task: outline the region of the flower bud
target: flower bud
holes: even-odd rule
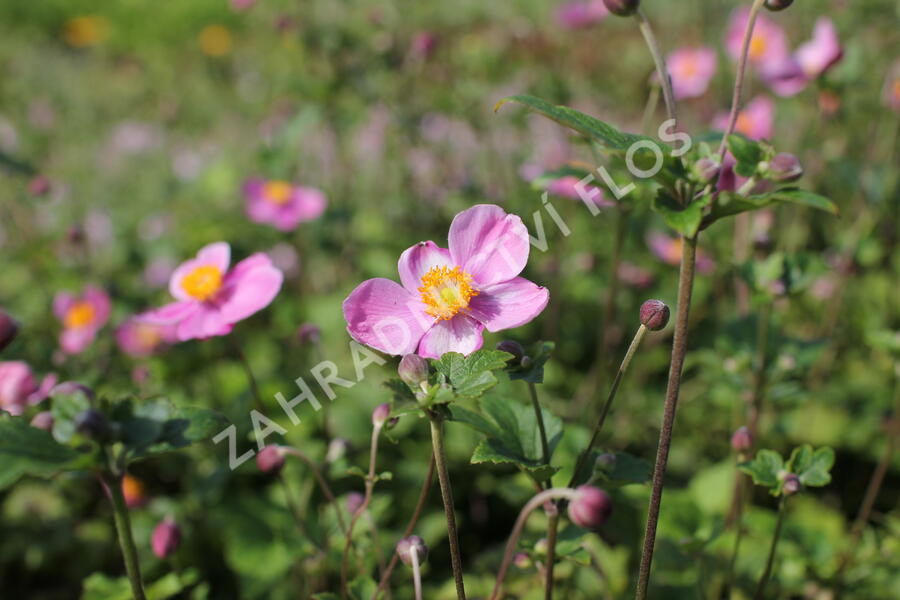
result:
[[[611,453],[603,453],[598,456],[595,461],[594,469],[604,472],[610,472],[615,468],[617,460],[615,455]]]
[[[607,493],[600,489],[589,485],[582,485],[576,489],[576,495],[569,505],[568,513],[571,521],[581,527],[588,529],[597,529],[607,521],[612,512],[613,507],[611,499]]]
[[[631,16],[638,8],[641,0],[603,0],[604,4],[609,11],[614,14],[620,16]]]
[[[640,322],[648,329],[652,331],[658,331],[664,328],[669,321],[670,311],[668,306],[660,300],[651,299],[644,302],[640,309]]]
[[[549,546],[547,538],[541,538],[534,544],[533,549],[534,554],[540,556],[546,556]]]
[[[785,495],[791,495],[795,494],[800,490],[801,484],[799,477],[795,474],[789,473],[784,476],[782,484],[782,490]]]
[[[525,355],[524,348],[518,342],[511,340],[505,340],[500,342],[496,345],[496,349],[511,354],[513,357],[510,362],[518,364]]]
[[[171,517],[167,517],[156,526],[152,534],[151,543],[154,554],[161,559],[167,558],[177,551],[181,542],[181,531],[177,524]]]
[[[354,515],[360,508],[363,504],[365,500],[364,495],[358,492],[352,492],[348,494],[346,501],[346,506],[347,510],[350,515]]]
[[[54,421],[51,411],[41,411],[34,416],[29,424],[33,427],[47,431],[52,430]]]
[[[383,427],[389,418],[391,410],[391,405],[388,403],[384,403],[379,405],[373,410],[372,419],[373,426],[378,427]]]
[[[0,351],[7,347],[15,338],[17,336],[19,329],[19,323],[4,311],[0,310]]]
[[[742,426],[734,432],[731,438],[731,444],[732,448],[735,452],[742,453],[749,451],[753,445],[753,437],[749,430],[746,426]]]
[[[398,367],[398,376],[412,388],[420,388],[422,383],[427,383],[429,373],[429,369],[427,361],[419,355],[413,354],[407,354],[401,360]]]
[[[693,171],[698,180],[705,183],[711,182],[718,175],[720,168],[719,162],[709,157],[703,157],[694,164]]]
[[[316,344],[320,339],[321,333],[319,327],[313,323],[303,323],[298,328],[296,334],[298,341],[303,344]]]
[[[102,441],[108,438],[110,431],[109,423],[104,415],[99,411],[95,409],[87,409],[77,414],[74,419],[75,430],[80,434],[88,438],[98,441]]]
[[[795,181],[803,175],[803,168],[796,156],[788,153],[778,153],[768,162],[768,172],[769,178],[773,181],[781,183],[786,183]]]
[[[35,197],[44,196],[50,191],[51,185],[49,178],[43,175],[37,175],[31,179],[28,184],[28,190],[30,195]]]
[[[399,541],[397,545],[396,550],[402,562],[407,565],[412,565],[412,553],[414,549],[416,553],[417,560],[420,565],[426,561],[428,553],[428,549],[423,539],[415,534]]]
[[[783,10],[789,7],[793,2],[793,0],[766,0],[765,7],[769,10],[775,12]]]
[[[285,461],[285,456],[284,451],[279,445],[267,445],[256,454],[256,462],[259,469],[264,473],[269,473],[276,474],[283,468]]]
[[[513,564],[518,568],[524,570],[531,568],[533,566],[533,562],[527,553],[523,552],[519,552],[514,556],[513,560]]]

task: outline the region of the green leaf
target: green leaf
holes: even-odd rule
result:
[[[136,403],[130,399],[120,402],[113,408],[112,413],[121,426],[122,441],[128,451],[136,457],[175,450],[211,438],[229,424],[221,413],[203,408],[188,406],[175,406],[167,400],[161,398]]]
[[[764,198],[772,200],[768,203],[779,202],[787,202],[802,205],[824,211],[834,215],[839,215],[839,209],[830,199],[810,191],[797,188],[785,188],[757,196],[751,196],[751,198]]]
[[[51,412],[53,416],[53,424],[52,433],[54,438],[61,443],[69,443],[76,434],[74,421],[77,415],[91,407],[90,398],[79,388],[72,386],[61,392],[54,390],[52,395]]]
[[[738,164],[752,165],[753,169],[748,176],[752,175],[755,170],[757,165],[763,160],[763,151],[761,146],[757,142],[750,139],[741,134],[732,134],[728,136],[727,144],[728,149],[735,158]]]
[[[706,228],[715,221],[744,212],[757,210],[779,202],[788,202],[819,209],[834,215],[839,213],[837,206],[827,198],[814,193],[796,188],[786,188],[771,192],[747,196],[739,196],[735,193],[723,192],[719,194],[709,214],[704,217],[702,228]]]
[[[501,351],[481,349],[466,357],[459,353],[453,352],[446,353],[438,360],[433,362],[436,371],[450,383],[456,396],[463,398],[476,398],[499,382],[492,371],[504,368],[512,355]]]
[[[686,206],[680,205],[674,197],[665,189],[659,189],[656,197],[653,202],[652,208],[663,217],[667,225],[679,233],[689,238],[694,237],[699,230],[703,217],[704,208],[711,202],[711,196],[703,196],[694,200]]]
[[[739,467],[743,472],[751,476],[754,484],[770,488],[778,488],[780,484],[778,477],[778,473],[784,469],[784,462],[781,456],[776,452],[768,449],[764,449],[757,452],[755,458],[751,461],[740,464]]]
[[[24,474],[46,477],[50,476],[61,470],[77,467],[84,456],[73,449],[57,442],[48,432],[32,427],[22,417],[0,418],[0,475],[0,490],[12,484]]]
[[[511,380],[522,380],[532,383],[543,383],[544,370],[544,366],[551,357],[555,348],[555,342],[550,342],[541,341],[533,345],[527,354],[531,360],[531,362],[528,367],[518,366],[510,369],[508,373]]]
[[[374,595],[378,585],[369,577],[362,576],[350,582],[349,589],[351,596],[356,600],[370,600]]]
[[[829,447],[823,447],[810,454],[802,464],[802,468],[795,463],[793,469],[800,479],[801,483],[806,486],[813,487],[819,487],[827,485],[831,482],[831,478],[830,471],[834,463],[835,457],[834,451]]]

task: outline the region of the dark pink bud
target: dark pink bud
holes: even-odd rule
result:
[[[742,426],[734,432],[731,438],[731,446],[735,452],[742,453],[749,451],[753,445],[753,437],[749,430],[746,426]]]
[[[513,355],[513,359],[511,359],[514,364],[518,364],[525,355],[525,351],[521,344],[512,340],[505,340],[500,342],[496,345],[496,349]]]
[[[168,557],[175,553],[179,547],[181,542],[181,530],[172,518],[168,517],[157,525],[152,534],[152,538],[151,543],[154,554],[158,557],[163,559]]]
[[[578,526],[588,529],[596,529],[603,525],[611,515],[613,507],[611,499],[607,493],[600,489],[589,485],[582,485],[576,489],[576,495],[569,505],[568,511],[570,520]]]
[[[793,2],[793,0],[766,0],[765,5],[768,10],[773,11],[780,11],[785,9],[789,7]]]
[[[42,430],[49,431],[53,428],[54,420],[51,411],[43,411],[36,414],[32,419],[30,423],[31,426]]]
[[[670,311],[668,306],[660,300],[651,299],[644,302],[640,309],[640,322],[648,329],[652,331],[658,331],[664,328],[669,321]]]
[[[30,180],[28,186],[28,190],[31,195],[37,197],[46,195],[50,190],[51,185],[48,177],[41,175],[37,175]]]
[[[785,495],[791,495],[795,494],[800,490],[801,484],[799,477],[795,474],[789,473],[784,476],[782,486],[782,490]]]
[[[296,335],[299,341],[304,344],[315,344],[319,342],[321,333],[319,327],[312,323],[303,323],[298,327]]]
[[[639,0],[603,0],[604,3],[607,9],[612,13],[619,16],[630,16],[638,9],[640,2]]]
[[[391,405],[388,403],[378,405],[373,411],[372,418],[373,427],[383,427],[389,418],[391,410]]]
[[[399,541],[396,548],[397,553],[404,564],[408,565],[412,565],[412,552],[415,550],[418,562],[421,565],[426,561],[428,553],[428,549],[423,539],[415,534]]]
[[[527,553],[523,552],[519,552],[514,556],[513,560],[513,564],[518,568],[523,570],[531,568],[533,566],[533,562]]]
[[[398,367],[398,374],[402,380],[408,384],[412,388],[419,389],[422,383],[428,383],[429,367],[427,361],[419,355],[413,354],[407,354],[401,360]]]
[[[276,474],[281,470],[285,462],[284,450],[280,446],[274,445],[268,445],[258,452],[256,456],[256,462],[258,467],[262,472]]]
[[[354,515],[361,507],[366,499],[363,494],[356,492],[352,492],[347,496],[346,503],[347,510],[350,515]]]
[[[795,181],[803,175],[804,170],[797,157],[788,153],[778,153],[769,161],[768,168],[768,175],[771,180],[781,183],[786,183]]]
[[[0,310],[0,351],[7,347],[15,338],[17,336],[19,329],[19,323],[4,311]]]

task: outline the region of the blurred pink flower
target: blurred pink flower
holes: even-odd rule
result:
[[[715,73],[717,65],[717,57],[714,49],[707,47],[683,47],[672,52],[667,58],[668,68],[672,79],[673,91],[676,99],[692,98],[703,95],[707,90],[710,82]]]
[[[293,230],[302,222],[313,220],[321,216],[325,209],[327,202],[324,194],[316,188],[293,185],[285,181],[273,180],[251,179],[246,182],[243,189],[246,201],[246,211],[249,218],[256,222],[269,224],[283,231]]]
[[[682,253],[682,241],[680,237],[673,237],[660,232],[655,231],[648,234],[647,239],[647,244],[651,251],[661,260],[665,263],[671,266],[676,266],[680,264]],[[711,273],[715,267],[715,263],[703,250],[698,248],[696,260],[696,267],[699,272],[705,274]]]
[[[558,24],[562,27],[568,29],[574,29],[586,27],[599,23],[610,13],[602,0],[574,0],[566,3],[558,7],[555,12],[555,17]]]
[[[617,272],[619,279],[627,285],[640,289],[645,289],[651,286],[654,281],[654,276],[652,272],[639,266],[623,260],[620,264]]]
[[[739,114],[736,122],[735,131],[755,140],[771,138],[773,131],[775,104],[771,98],[762,95],[754,97]],[[722,130],[726,129],[729,116],[727,112],[718,113],[714,121],[714,126]]]
[[[436,35],[427,31],[421,31],[414,34],[410,43],[409,52],[409,56],[414,59],[420,61],[426,61],[432,56],[437,47],[438,39]]]
[[[749,49],[748,58],[751,64],[758,67],[764,64],[782,61],[790,52],[787,37],[783,29],[765,15],[759,15],[756,22]],[[726,36],[725,45],[730,56],[736,60],[740,57],[743,39],[749,16],[749,8],[743,7],[732,12]]]
[[[108,295],[102,290],[93,286],[86,286],[82,296],[78,297],[66,292],[61,292],[56,295],[53,304],[54,313],[64,326],[59,340],[61,349],[68,354],[77,354],[85,350],[95,338],[96,334],[106,323],[110,315],[111,305]]]
[[[886,105],[896,112],[900,112],[900,61],[896,61],[891,69],[885,82],[883,94],[883,98]]]
[[[231,5],[233,10],[240,12],[248,9],[255,4],[256,0],[231,0]]]
[[[343,303],[343,312],[353,339],[389,354],[402,355],[415,352],[424,357],[436,358],[450,351],[470,354],[482,346],[482,332],[485,328],[493,332],[520,326],[534,319],[546,306],[549,299],[548,290],[518,276],[527,263],[530,247],[528,231],[518,216],[507,214],[500,206],[484,204],[474,206],[456,215],[449,230],[449,251],[430,241],[420,242],[403,252],[397,265],[402,285],[388,279],[380,278],[367,280],[354,289]]]
[[[566,175],[555,180],[549,183],[546,188],[547,192],[554,195],[566,198],[575,199],[581,199],[576,186],[580,180],[577,176],[571,175]],[[594,204],[600,207],[612,207],[616,204],[605,198],[603,189],[589,184],[584,186],[583,193],[590,197]]]
[[[787,97],[795,95],[804,89],[808,85],[809,79],[794,55],[787,55],[779,61],[772,61],[760,67],[760,75],[762,79],[776,95]]]
[[[5,411],[13,415],[21,415],[27,406],[35,405],[45,399],[56,382],[56,376],[52,374],[48,375],[38,384],[35,376],[28,365],[21,361],[0,362],[0,411]]]
[[[816,22],[811,40],[801,45],[795,52],[796,59],[807,76],[812,79],[822,75],[843,57],[843,51],[833,22],[826,17],[820,17]]]
[[[116,330],[115,335],[118,346],[126,354],[132,357],[139,358],[150,356],[161,350],[167,345],[177,341],[175,327],[171,325],[161,325],[144,321],[140,314],[130,318]]]
[[[234,324],[248,317],[269,305],[280,290],[283,278],[282,273],[273,266],[270,259],[264,253],[257,253],[243,260],[230,269],[230,245],[224,242],[218,242],[206,246],[199,251],[196,257],[181,264],[172,275],[168,288],[177,301],[142,315],[142,320],[150,323],[175,326],[177,340],[183,341],[226,335],[231,332]]]

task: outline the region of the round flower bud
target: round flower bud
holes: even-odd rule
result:
[[[612,13],[619,16],[631,16],[638,8],[641,0],[602,0],[607,9]]]
[[[30,423],[31,426],[40,429],[47,431],[53,430],[52,429],[54,421],[51,411],[43,411],[36,414],[32,419]]]
[[[793,0],[766,0],[765,6],[768,10],[776,12],[783,10],[789,7],[793,2]]]
[[[659,300],[652,299],[644,302],[640,309],[640,322],[648,329],[652,331],[658,331],[665,328],[669,320],[670,312],[669,308],[666,304]]]
[[[547,538],[541,538],[534,544],[533,549],[534,554],[540,556],[546,556],[549,546]]]
[[[788,153],[778,153],[768,162],[768,174],[770,179],[776,182],[783,183],[793,182],[800,178],[803,174],[803,168],[796,156]]]
[[[511,340],[505,340],[500,342],[496,345],[496,349],[513,355],[512,362],[519,363],[525,355],[524,348],[518,342]]]
[[[568,510],[570,520],[578,526],[588,529],[596,529],[603,525],[611,515],[613,507],[611,499],[607,493],[600,489],[589,485],[582,485],[576,489],[576,495],[570,503]]]
[[[281,470],[285,463],[285,455],[283,449],[277,445],[267,445],[256,454],[256,462],[259,469],[264,473],[269,473],[276,474]]]
[[[303,344],[316,344],[320,339],[320,335],[321,335],[319,327],[313,323],[303,323],[298,328],[296,334],[298,341]]]
[[[749,430],[746,426],[742,426],[734,432],[731,438],[731,443],[732,449],[736,452],[741,453],[749,451],[752,447],[753,443],[753,437]]]
[[[412,388],[420,388],[422,383],[428,383],[429,367],[427,361],[417,354],[407,354],[401,360],[398,367],[398,376]]]
[[[527,553],[523,552],[519,552],[514,556],[513,560],[513,564],[518,568],[524,570],[531,568],[533,566],[533,562]]]
[[[168,557],[175,553],[179,547],[181,542],[181,532],[176,522],[172,518],[168,517],[157,525],[152,534],[151,544],[154,554],[158,557],[163,559]]]
[[[428,553],[428,549],[423,539],[415,534],[399,541],[396,547],[396,550],[402,562],[407,565],[412,566],[412,551],[415,550],[418,562],[421,566],[427,558]]]
[[[98,441],[104,440],[109,436],[110,430],[109,424],[106,418],[102,413],[95,409],[87,409],[77,414],[74,419],[75,430],[80,434],[88,438]]]
[[[363,504],[365,500],[364,495],[358,492],[352,492],[348,494],[346,501],[346,506],[347,510],[350,515],[354,515],[360,508]]]
[[[388,403],[379,404],[373,411],[372,416],[372,422],[375,427],[383,427],[389,418],[391,410],[391,405]]]
[[[4,311],[0,310],[0,351],[7,347],[15,338],[17,336],[19,329],[19,323]]]
[[[693,171],[698,180],[704,183],[710,182],[718,175],[720,168],[719,162],[709,157],[703,157],[694,164]]]
[[[782,490],[785,495],[791,495],[795,494],[800,490],[801,484],[799,477],[795,474],[789,473],[784,476],[782,484]]]

